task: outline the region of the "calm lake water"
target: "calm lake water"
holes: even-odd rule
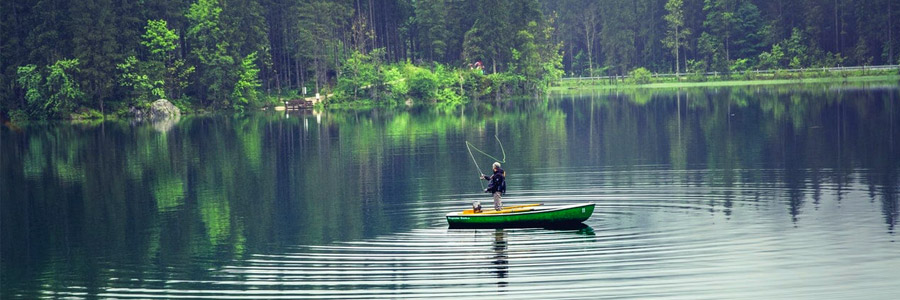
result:
[[[254,115],[185,117],[169,124],[130,124],[126,122],[34,124],[0,128],[1,298],[199,298],[232,299],[285,298],[509,298],[854,299],[896,299],[900,293],[900,245],[897,241],[900,149],[900,90],[897,83],[857,85],[814,85],[576,93],[526,101],[508,100],[498,106],[483,102],[462,108],[381,109],[356,112],[259,113]],[[597,203],[596,212],[581,229],[448,229],[444,214],[468,207],[473,200],[489,202],[465,145],[466,140],[494,156],[503,156],[495,135],[502,141],[508,175],[507,205],[542,202],[546,204]],[[485,173],[493,159],[480,155],[477,162]]]

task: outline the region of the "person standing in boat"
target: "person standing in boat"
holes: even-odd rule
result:
[[[502,209],[502,203],[501,198],[502,194],[505,194],[506,189],[505,176],[505,172],[498,161],[493,164],[493,174],[489,176],[482,174],[480,179],[488,180],[489,184],[487,188],[484,192],[492,194],[494,203],[494,208],[498,211]]]

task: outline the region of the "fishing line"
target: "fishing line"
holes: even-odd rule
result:
[[[505,158],[506,160],[506,154],[504,149],[502,143],[496,135],[495,134],[495,138],[500,146],[502,152],[503,158],[504,159],[499,159],[479,149],[470,143],[470,142],[466,141],[467,147],[469,147],[473,148],[478,152],[498,162],[502,163],[506,163]],[[474,156],[473,159],[474,161]]]
[[[494,136],[500,147],[503,155],[503,159],[499,159],[479,149],[467,141],[465,141],[468,151],[476,167],[479,177],[483,175],[471,150],[473,148],[478,152],[498,162],[506,164],[506,154],[504,149],[502,143],[497,135]],[[481,179],[479,179],[479,182],[484,190],[485,187]]]

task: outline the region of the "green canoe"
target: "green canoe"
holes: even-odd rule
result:
[[[453,212],[446,215],[447,220],[451,228],[474,228],[521,227],[562,227],[580,224],[591,216],[594,210],[595,203],[558,206],[544,206],[540,204],[532,204],[507,207],[500,211],[495,211],[491,208],[475,214],[471,209],[460,212]]]

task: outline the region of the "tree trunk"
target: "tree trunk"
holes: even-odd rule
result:
[[[294,62],[296,74],[295,73],[296,87],[298,90],[298,91],[302,88],[301,83],[300,68],[299,59],[295,59]]]
[[[834,3],[834,18],[835,40],[835,53],[840,53],[839,35],[838,14],[838,4],[837,0],[835,0]]]
[[[315,85],[315,90],[316,94],[320,94],[320,82],[321,78],[320,73],[320,67],[319,58],[317,54],[314,58],[314,66],[315,72],[314,70],[316,84]]]
[[[729,48],[729,43],[730,35],[726,33],[725,38],[725,49],[726,61],[730,61]]]
[[[676,79],[678,79],[680,71],[679,66],[679,28],[676,24],[675,29],[675,39],[674,37],[675,43],[675,48],[676,64],[675,62],[676,68]]]
[[[301,68],[301,69],[305,69],[300,72],[301,84],[301,86],[299,88],[301,93],[303,90],[303,89],[305,86],[306,77],[305,76],[306,72],[305,68]],[[298,60],[299,62],[299,59]],[[305,94],[304,95],[305,97]]]
[[[371,30],[373,34],[373,35],[370,40],[371,40],[371,50],[375,50],[376,39],[377,35],[374,34],[375,29],[374,12],[374,0],[369,0],[369,23],[370,21],[369,30]]]
[[[589,73],[590,77],[594,77],[593,68],[593,40],[592,36],[593,30],[590,26],[590,22],[585,21],[584,26],[585,34],[586,48],[588,52],[589,66]]]
[[[494,74],[497,73],[497,66],[496,57],[492,57],[492,71]]]

